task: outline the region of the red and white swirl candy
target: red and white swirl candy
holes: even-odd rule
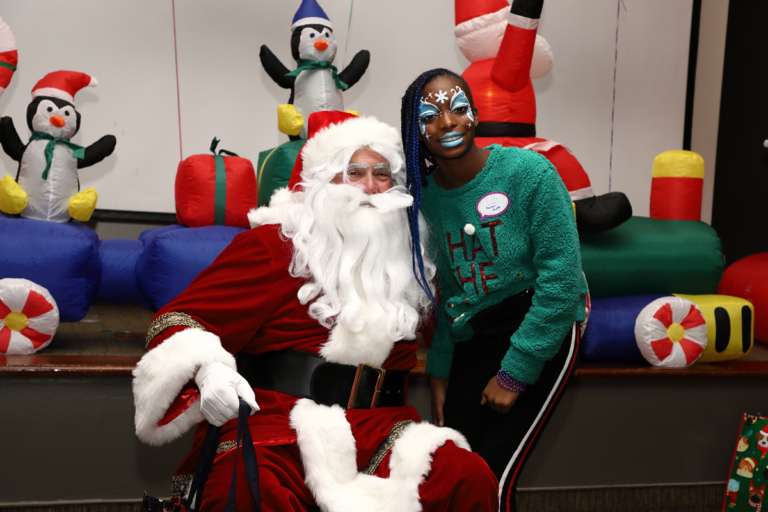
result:
[[[663,368],[682,368],[693,364],[701,355],[707,345],[707,327],[702,313],[694,303],[686,299],[672,296],[658,298],[646,306],[637,317],[635,325],[635,338],[642,355],[652,365]]]
[[[29,280],[17,278],[0,279],[0,354],[18,355],[31,354],[50,344],[59,324],[59,311],[55,301],[47,289]]]

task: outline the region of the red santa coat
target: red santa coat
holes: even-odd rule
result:
[[[149,334],[148,352],[133,371],[137,436],[149,444],[167,443],[197,425],[193,450],[177,470],[177,476],[193,474],[206,424],[199,407],[199,393],[193,379],[197,367],[217,360],[235,369],[234,353],[260,354],[289,348],[318,354],[330,332],[309,316],[307,306],[299,303],[296,294],[305,281],[291,277],[287,271],[292,257],[292,243],[280,237],[279,226],[268,225],[239,234],[210,267],[201,273],[190,286],[159,312]],[[411,406],[344,411],[338,407],[324,407],[281,392],[255,389],[260,410],[250,417],[249,424],[260,461],[260,474],[271,472],[265,465],[279,467],[285,481],[276,481],[300,500],[311,503],[313,498],[303,482],[306,478],[321,505],[330,510],[421,510],[418,495],[451,496],[450,488],[458,486],[461,475],[433,478],[436,468],[429,469],[434,451],[447,442],[447,457],[460,457],[447,465],[466,464],[475,467],[473,501],[484,501],[483,509],[493,510],[488,492],[477,492],[478,484],[492,490],[496,478],[471,454],[452,445],[468,448],[465,439],[455,431],[413,422],[404,432],[375,474],[381,478],[358,474],[356,469],[365,466],[396,424],[406,420],[419,421],[418,413]],[[416,340],[397,341],[382,367],[394,370],[410,370],[416,363]],[[205,494],[226,496],[232,466],[223,462],[225,453],[218,458]],[[236,419],[222,426],[222,443],[236,439]],[[270,510],[269,496],[264,503],[265,480],[262,476],[263,510]],[[328,460],[327,453],[343,454],[341,463]],[[274,510],[290,510],[285,503],[273,503]],[[418,486],[428,472],[431,483]],[[303,466],[298,459],[297,441],[302,453]],[[367,493],[377,508],[369,508]],[[428,506],[425,510],[445,510]]]

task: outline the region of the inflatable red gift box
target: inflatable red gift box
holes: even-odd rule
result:
[[[247,159],[225,150],[216,151],[219,140],[214,137],[211,147],[212,154],[193,155],[180,162],[175,179],[175,194],[176,214],[178,222],[190,227],[221,225],[249,228],[247,213],[257,205],[257,189],[256,176],[252,163]]]

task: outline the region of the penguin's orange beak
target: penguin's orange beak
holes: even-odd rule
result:
[[[324,40],[319,40],[314,43],[315,48],[320,51],[323,51],[329,47],[328,43]]]
[[[55,115],[50,118],[49,121],[51,124],[57,127],[63,127],[66,123],[66,122],[61,116]]]

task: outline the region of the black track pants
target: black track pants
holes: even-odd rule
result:
[[[492,336],[477,336],[471,340],[456,344],[444,409],[445,425],[461,432],[465,435],[473,450],[484,458],[499,480],[500,488],[500,511],[516,511],[515,492],[518,477],[524,464],[552,411],[557,403],[568,380],[574,371],[579,341],[579,323],[574,323],[556,356],[545,364],[537,382],[522,393],[508,414],[500,414],[481,404],[482,393],[489,380],[498,372],[501,361],[509,348],[510,332]]]

